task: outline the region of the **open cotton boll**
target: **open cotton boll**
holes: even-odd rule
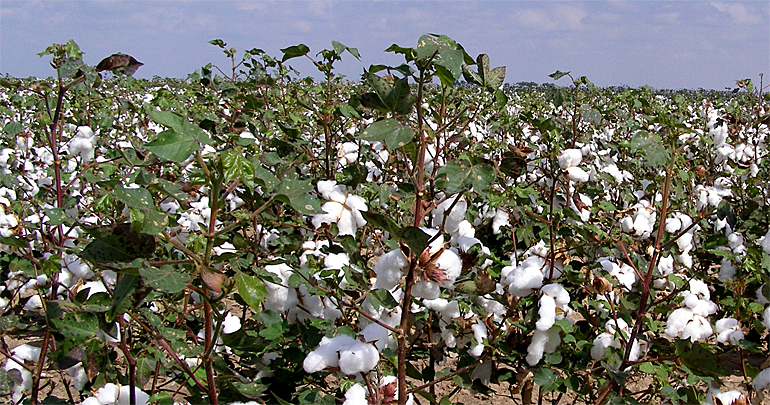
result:
[[[348,346],[355,341],[352,337],[345,335],[338,335],[332,338],[324,336],[321,341],[318,347],[307,355],[303,362],[303,369],[308,373],[314,373],[329,367],[337,367],[339,358],[338,352],[340,348]]]
[[[728,343],[736,344],[745,337],[736,319],[732,318],[724,318],[716,321],[716,331],[718,335],[717,340],[718,342],[723,343],[730,342]]]
[[[476,324],[472,325],[471,328],[474,334],[474,338],[477,343],[470,349],[468,351],[469,354],[474,357],[479,357],[483,354],[484,348],[483,341],[488,338],[488,332],[486,327],[481,318],[476,318]]]
[[[339,351],[339,359],[338,363],[341,371],[346,374],[351,375],[371,371],[376,366],[379,361],[379,353],[375,346],[370,344],[364,343],[357,340],[345,349]]]
[[[555,322],[556,310],[556,304],[554,298],[548,295],[543,294],[539,301],[539,307],[538,314],[539,318],[536,324],[537,330],[545,331],[551,328]]]
[[[394,250],[382,255],[375,265],[373,270],[377,277],[372,289],[385,289],[390,290],[396,287],[404,273],[402,272],[408,264],[408,262],[406,258],[400,250]]]
[[[761,247],[764,252],[765,253],[770,254],[770,230],[769,230],[766,235],[761,238],[757,240],[757,244]]]
[[[579,167],[570,167],[566,169],[566,177],[570,180],[577,183],[584,183],[590,180],[590,174]]]
[[[707,319],[700,315],[694,315],[692,321],[689,322],[681,333],[681,339],[688,339],[692,342],[703,340],[709,337],[713,334],[713,330]]]
[[[526,357],[526,361],[530,366],[534,366],[539,363],[545,353],[552,353],[561,343],[561,338],[559,334],[559,329],[558,327],[552,328],[547,331],[535,330],[533,337],[527,349],[528,353]]]
[[[74,388],[78,391],[82,391],[86,384],[89,380],[86,372],[83,366],[82,362],[78,362],[78,363],[72,366],[67,369],[67,373],[73,380],[73,384]]]
[[[23,344],[11,350],[12,355],[12,359],[7,359],[3,369],[7,372],[13,370],[19,371],[21,378],[21,382],[14,381],[12,394],[12,398],[15,403],[19,403],[23,397],[31,392],[32,382],[32,373],[20,365],[26,362],[37,362],[40,357],[40,348],[25,344]]]
[[[529,295],[542,286],[544,275],[541,269],[545,262],[545,260],[537,256],[531,256],[524,261],[521,265],[515,267],[507,266],[501,270],[501,280],[504,285],[508,285],[508,291],[513,295],[519,297],[524,297]]]
[[[278,276],[281,280],[281,284],[276,284],[269,281],[264,282],[266,289],[268,293],[264,305],[265,309],[283,313],[296,306],[299,302],[295,288],[286,287],[289,278],[293,272],[293,268],[284,263],[273,265],[266,265],[265,270]]]
[[[764,369],[753,379],[752,386],[755,391],[759,391],[766,390],[770,387],[770,367]]]
[[[350,142],[346,142],[337,146],[337,151],[338,165],[343,168],[350,164],[355,162],[358,158],[359,154],[359,147],[356,143]]]
[[[342,405],[368,405],[367,396],[367,390],[360,384],[353,384],[345,393],[345,400]]]
[[[241,329],[241,323],[240,318],[229,313],[225,317],[222,323],[222,333],[227,334],[234,333]]]
[[[578,165],[582,162],[583,154],[580,149],[566,149],[559,155],[558,160],[560,168],[564,170]]]
[[[433,217],[431,224],[434,229],[439,229],[443,222],[445,231],[450,234],[457,232],[460,223],[465,220],[465,216],[467,209],[467,203],[462,199],[462,195],[455,195],[448,198],[436,207],[432,212]],[[459,197],[460,201],[455,202]]]

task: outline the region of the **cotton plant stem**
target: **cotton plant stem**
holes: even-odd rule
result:
[[[663,233],[665,226],[665,222],[669,207],[670,190],[672,178],[671,169],[667,167],[660,212],[660,216],[653,254],[645,276],[643,280],[641,297],[635,322],[626,344],[623,360],[619,367],[620,371],[634,363],[629,360],[632,348],[641,330],[643,320],[647,313],[648,307],[648,301],[650,297],[650,289],[652,281],[652,275],[659,259],[661,250]],[[607,386],[602,388],[595,404],[599,405],[605,402],[609,394],[617,386],[617,382],[613,379],[607,381]]]

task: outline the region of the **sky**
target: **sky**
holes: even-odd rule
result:
[[[419,37],[425,34],[444,34],[459,42],[474,59],[481,52],[489,55],[492,66],[507,66],[506,82],[552,83],[548,75],[556,70],[571,71],[574,76],[585,76],[598,86],[650,86],[661,89],[733,89],[737,80],[749,78],[758,83],[761,73],[768,74],[764,83],[770,83],[770,0],[720,1],[650,1],[644,0],[542,1],[395,1],[349,0],[271,1],[177,0],[155,1],[0,0],[0,74],[20,77],[53,75],[49,57],[38,56],[48,45],[74,40],[84,51],[83,61],[94,66],[103,58],[117,52],[128,53],[144,64],[134,76],[139,78],[166,77],[183,78],[210,62],[228,72],[230,62],[219,49],[207,42],[218,38],[240,51],[258,47],[274,57],[282,57],[281,48],[303,43],[315,54],[337,41],[360,50],[361,61],[347,54],[334,66],[351,80],[358,80],[363,70],[373,64],[401,64],[403,57],[384,51],[392,44],[415,48]],[[304,76],[319,76],[309,61],[300,58],[289,62]],[[564,78],[556,84],[569,84]]]

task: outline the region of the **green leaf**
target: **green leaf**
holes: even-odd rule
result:
[[[321,206],[317,198],[310,194],[315,189],[310,184],[311,180],[283,179],[279,185],[276,191],[282,198],[277,198],[289,204],[299,213],[305,215],[309,215],[318,214],[322,212]]]
[[[478,73],[472,71],[469,65],[463,65],[463,74],[467,81],[480,85],[492,90],[500,89],[505,79],[506,69],[505,67],[498,67],[491,69],[488,55],[484,54],[480,54],[477,58],[476,64]]]
[[[430,240],[430,236],[421,229],[413,226],[409,226],[404,228],[396,234],[397,239],[407,245],[414,253],[419,255],[428,245],[428,241]]]
[[[717,377],[727,375],[729,371],[721,363],[718,356],[713,352],[714,348],[702,343],[694,343],[684,340],[677,340],[675,344],[676,352],[682,363],[698,376],[702,376]]]
[[[229,182],[239,179],[241,183],[251,190],[253,190],[254,184],[254,175],[255,173],[253,163],[244,157],[242,150],[229,149],[222,154],[221,159],[223,165],[225,180]]]
[[[651,167],[658,167],[666,164],[669,158],[668,152],[662,143],[660,136],[656,134],[651,134],[646,131],[638,131],[632,138],[630,142],[631,149],[643,153],[646,161]]]
[[[140,275],[125,272],[122,274],[113,292],[113,304],[108,313],[108,320],[113,320],[117,316],[124,313],[126,309],[138,303],[132,303],[130,299],[133,295],[140,283]]]
[[[389,151],[391,150],[402,147],[409,143],[412,139],[414,135],[414,131],[409,127],[400,123],[394,119],[390,118],[374,122],[357,138],[369,141],[380,141],[384,143]]]
[[[259,162],[252,160],[252,166],[254,170],[255,182],[259,184],[264,187],[264,192],[270,193],[274,192],[276,188],[280,184],[280,180],[271,172],[263,167]]]
[[[153,235],[146,234],[137,232],[134,228],[131,223],[122,223],[109,226],[84,229],[90,234],[96,238],[86,246],[81,254],[81,258],[90,261],[99,263],[112,262],[129,262],[139,258],[149,258],[154,254],[156,247],[156,241]]]
[[[486,162],[479,159],[465,157],[450,162],[445,166],[439,169],[437,175],[438,177],[445,176],[439,184],[448,193],[454,193],[460,191],[469,186],[473,187],[474,191],[482,195],[486,195],[491,185],[496,180],[496,175],[493,167]]]
[[[352,55],[359,60],[360,60],[360,55],[357,49],[358,48],[352,48],[348,47],[337,41],[332,41],[332,44],[333,48],[338,55],[340,55],[345,51],[347,51]]]
[[[189,275],[176,269],[174,266],[166,265],[159,268],[153,267],[141,268],[139,272],[145,284],[156,289],[164,292],[173,294],[184,290],[190,280]]]
[[[548,76],[555,80],[558,80],[563,77],[570,74],[570,71],[564,72],[557,70],[557,71],[551,74]]]
[[[212,142],[208,134],[201,128],[191,123],[185,118],[177,114],[170,112],[158,110],[148,105],[147,104],[145,111],[150,119],[172,130],[185,138],[192,138],[203,144],[208,144]]]
[[[310,51],[309,47],[303,44],[292,46],[285,48],[281,49],[281,51],[284,55],[283,54],[282,63],[290,59],[306,55]]]
[[[120,201],[132,208],[143,209],[153,209],[154,205],[152,196],[148,190],[144,188],[127,188],[122,185],[120,185],[114,188],[114,196]]]
[[[264,301],[264,300],[268,295],[264,282],[257,277],[253,276],[248,276],[241,273],[235,275],[235,280],[238,293],[245,303],[255,310],[260,312],[261,305]]]
[[[191,137],[183,135],[173,130],[167,130],[159,133],[156,139],[144,145],[148,150],[159,157],[173,162],[180,163],[188,158],[193,153],[202,149],[196,140]]]

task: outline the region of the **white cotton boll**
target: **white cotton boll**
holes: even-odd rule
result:
[[[337,146],[337,153],[338,163],[340,167],[344,167],[350,164],[355,162],[358,158],[359,154],[359,148],[357,144],[352,142],[346,142]]]
[[[293,271],[291,267],[284,263],[274,265],[266,265],[265,270],[278,276],[282,284],[277,284],[267,281],[264,282],[268,294],[264,304],[265,309],[283,313],[298,305],[299,301],[295,289],[286,287],[289,277]]]
[[[80,405],[103,405],[98,399],[97,397],[93,397],[93,396],[84,400]]]
[[[692,321],[687,324],[681,334],[681,339],[688,339],[692,342],[703,340],[709,337],[713,334],[712,328],[707,319],[700,315],[694,315]]]
[[[480,318],[477,318],[476,323],[470,327],[474,334],[474,338],[477,343],[468,351],[470,355],[477,358],[481,356],[484,350],[484,346],[483,341],[488,338],[488,332],[486,326]]]
[[[356,340],[354,343],[339,352],[339,360],[338,362],[341,372],[350,375],[372,371],[379,361],[379,352],[373,345],[361,342]]]
[[[240,318],[229,313],[225,317],[222,323],[222,333],[226,334],[230,334],[236,332],[241,329],[241,323]]]
[[[737,268],[730,259],[723,258],[720,266],[719,277],[720,280],[724,280],[733,279],[737,272]]]
[[[763,249],[764,253],[770,254],[770,231],[768,231],[768,233],[757,241],[758,245]]]
[[[435,260],[435,264],[439,269],[443,270],[445,279],[441,284],[446,288],[452,289],[455,281],[460,274],[462,269],[462,261],[458,255],[452,250],[446,250]]]
[[[453,330],[444,328],[440,333],[442,338],[442,339],[445,343],[447,347],[452,349],[456,347],[457,345],[457,341],[455,332]]]
[[[544,276],[539,267],[531,266],[517,266],[510,274],[510,284],[508,289],[511,294],[518,297],[524,297],[533,293],[535,289],[541,288]]]
[[[693,318],[694,314],[690,309],[686,308],[678,308],[670,313],[667,321],[667,325],[665,331],[666,335],[672,338],[676,338],[684,329],[687,325]]]
[[[333,338],[323,337],[318,348],[310,352],[303,361],[303,369],[308,373],[314,373],[322,370],[328,367],[338,367],[338,348],[332,339],[337,339],[341,340],[347,337],[351,343],[354,339],[345,335],[339,335]]]
[[[596,337],[593,342],[593,345],[591,349],[591,357],[595,360],[600,360],[606,356],[606,353],[609,347],[614,347],[619,348],[620,344],[618,340],[614,338],[612,334],[604,332]]]
[[[755,377],[752,383],[753,389],[758,392],[770,388],[770,368],[765,368]]]
[[[467,202],[461,199],[461,200],[455,203],[456,199],[463,197],[455,195],[448,198],[436,207],[433,212],[432,227],[437,230],[444,223],[444,229],[447,233],[452,234],[456,232],[460,223],[465,219],[465,214],[467,210]],[[448,214],[445,212],[452,207]]]
[[[32,311],[36,311],[42,308],[43,307],[42,302],[41,296],[36,294],[36,295],[31,296],[25,304],[24,307],[27,310]]]
[[[438,298],[440,295],[440,284],[433,282],[424,280],[420,280],[413,285],[412,294],[416,297],[430,300]]]
[[[682,222],[679,218],[675,217],[676,218],[670,218],[666,219],[665,228],[667,232],[672,233],[672,234],[678,232],[681,228],[682,230]]]
[[[72,366],[67,369],[67,373],[73,380],[73,384],[74,388],[78,391],[82,391],[84,387],[89,380],[85,370],[83,366],[82,362],[78,362],[78,363]]]
[[[130,405],[130,386],[121,386],[119,391],[118,398],[116,405]],[[135,388],[136,405],[146,405],[149,399],[149,395],[144,392],[138,388]]]
[[[725,318],[717,321],[716,324],[716,331],[718,335],[717,340],[718,342],[723,343],[729,342],[733,344],[736,344],[745,337],[736,319],[732,318]]]
[[[120,391],[118,386],[112,383],[108,383],[99,389],[97,393],[97,398],[101,404],[108,405],[112,405],[116,403],[118,398],[119,392]]]
[[[539,318],[536,324],[537,330],[545,331],[551,328],[555,321],[556,311],[556,304],[554,298],[548,295],[543,295],[539,301],[539,309],[538,314]]]
[[[396,349],[396,343],[395,339],[391,337],[391,332],[380,324],[375,323],[371,323],[362,330],[361,334],[366,342],[374,344],[377,349],[381,352],[387,348]]]
[[[631,217],[625,217],[620,220],[621,229],[626,233],[631,233],[634,229],[634,219]]]
[[[403,269],[408,265],[408,261],[400,250],[394,250],[385,254],[378,260],[373,269],[373,270],[377,277],[377,279],[373,287],[375,289],[385,289],[390,290],[398,284],[403,274]]]
[[[534,366],[539,363],[543,356],[548,338],[548,332],[540,330],[535,330],[534,334],[530,343],[527,350],[528,352],[526,359],[527,363],[531,366]]]
[[[542,293],[547,295],[553,297],[556,305],[565,310],[565,306],[569,304],[570,300],[569,294],[565,288],[561,285],[557,283],[552,283],[542,287]]]
[[[689,252],[693,247],[692,242],[693,238],[693,234],[689,233],[682,234],[676,241],[677,245],[682,252]]]
[[[497,208],[492,223],[493,234],[497,235],[501,233],[500,228],[504,226],[509,227],[511,226],[509,219],[510,217],[509,213],[503,209]]]
[[[729,247],[734,250],[740,246],[743,245],[744,240],[743,236],[740,233],[736,232],[732,232],[734,233],[730,233],[727,237]]]
[[[718,306],[713,302],[709,300],[698,300],[695,305],[690,308],[694,314],[698,315],[707,316],[714,313],[718,310]]]
[[[590,180],[590,174],[579,167],[571,167],[566,170],[566,175],[568,179],[574,182],[580,183],[584,183]]]
[[[558,161],[561,169],[567,169],[578,165],[582,162],[583,154],[580,149],[567,149],[562,152],[562,154],[558,157]]]
[[[765,293],[770,292],[770,287],[766,284],[764,284],[757,288],[756,292],[757,300],[760,304],[764,306],[768,304],[770,304],[770,300],[766,297]]]
[[[345,393],[345,400],[342,405],[367,405],[368,403],[366,398],[367,394],[367,390],[362,385],[358,384],[353,384]]]

